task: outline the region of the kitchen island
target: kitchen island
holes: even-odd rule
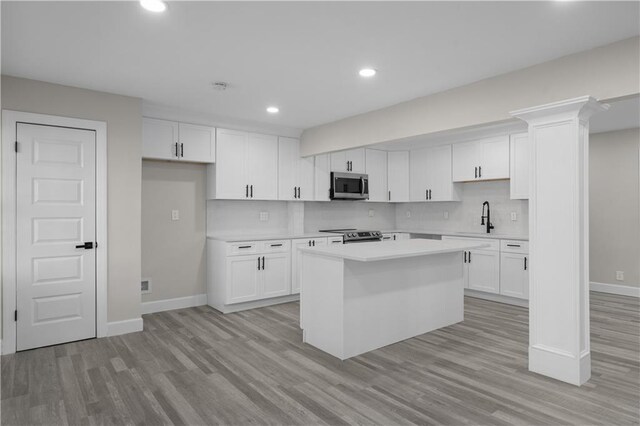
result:
[[[463,269],[463,251],[483,247],[482,243],[458,241],[447,241],[415,239],[389,242],[383,244],[376,242],[320,247],[302,247],[301,283],[301,325],[304,341],[342,360],[409,338],[462,321],[464,316]]]

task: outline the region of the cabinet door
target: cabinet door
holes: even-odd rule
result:
[[[387,153],[388,169],[388,197],[390,202],[405,202],[409,201],[409,168],[409,151],[393,151]]]
[[[339,152],[332,152],[330,155],[330,171],[337,172],[345,172],[349,171],[348,167],[346,151],[341,151]]]
[[[315,188],[314,201],[330,201],[329,195],[330,187],[330,158],[329,154],[315,155],[314,176],[314,186]]]
[[[499,252],[480,250],[470,250],[468,253],[468,272],[469,288],[475,290],[493,293],[499,293],[500,287],[499,275],[500,265],[500,256]]]
[[[300,239],[292,241],[291,265],[291,294],[298,294],[301,290],[300,269],[301,253],[298,248],[307,247],[315,243],[315,246],[323,246],[328,244],[328,238],[313,238],[311,239]],[[339,243],[343,243],[341,239]]]
[[[349,150],[345,152],[346,160],[350,162],[350,172],[359,173],[366,173],[366,169],[365,148],[359,148],[357,149]]]
[[[261,289],[260,294],[261,298],[266,298],[282,296],[291,294],[291,272],[290,259],[291,255],[288,253],[280,253],[266,254],[262,256],[263,260],[263,269],[259,272],[261,283]]]
[[[445,145],[428,149],[428,154],[429,160],[427,170],[427,187],[429,190],[429,201],[450,201],[458,199],[457,195],[455,194],[452,179],[452,162],[451,145]]]
[[[308,201],[314,200],[314,183],[315,165],[314,156],[309,157],[301,157],[298,161],[298,174],[299,200]]]
[[[180,160],[204,163],[213,163],[215,160],[215,128],[206,126],[195,125],[191,124],[179,123]]]
[[[510,199],[529,199],[529,156],[528,133],[519,134],[511,135],[510,140]]]
[[[452,171],[453,181],[456,182],[472,181],[477,179],[477,174],[476,170],[479,165],[479,150],[477,142],[473,141],[474,142],[469,142],[454,144],[452,146]]]
[[[250,186],[250,198],[261,200],[277,200],[278,194],[278,139],[276,136],[256,134],[251,133],[248,137],[247,161],[246,165],[247,169],[248,183]],[[251,196],[251,188],[252,192],[253,196]]]
[[[500,294],[507,296],[524,299],[528,299],[529,292],[528,255],[512,253],[501,253],[500,278]]]
[[[147,118],[143,118],[143,136],[142,157],[152,159],[163,159],[165,160],[178,159],[179,154],[178,140],[179,127],[177,122]]]
[[[217,162],[215,166],[215,197],[218,199],[246,199],[248,181],[246,171],[246,162],[248,135],[246,132],[222,129],[217,129],[216,134],[217,134],[216,153]]]
[[[479,178],[484,180],[497,179],[505,179],[509,178],[509,138],[507,134],[499,137],[484,139],[479,142],[480,153],[479,172]]]
[[[227,304],[240,303],[255,300],[260,298],[260,292],[258,276],[258,264],[260,257],[256,255],[250,255],[246,256],[233,256],[227,258]]]
[[[365,151],[366,161],[366,171],[369,181],[369,201],[374,202],[384,202],[388,201],[387,170],[387,153],[384,151],[368,149]]]
[[[299,140],[291,138],[281,137],[278,140],[278,200],[295,200],[297,196],[297,190],[298,182],[297,182],[299,154]]]
[[[410,201],[427,201],[427,195],[428,161],[429,157],[428,156],[429,150],[428,148],[411,151],[410,156]]]

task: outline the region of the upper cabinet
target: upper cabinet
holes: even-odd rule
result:
[[[528,137],[528,133],[522,133],[520,134],[514,134],[510,136],[510,199],[529,199],[529,160]]]
[[[314,179],[314,197],[315,201],[330,201],[330,154],[321,154],[315,156]]]
[[[483,180],[509,179],[509,136],[505,135],[468,142],[455,144],[453,146],[453,182],[459,182]]]
[[[314,199],[314,174],[315,174],[313,157],[300,158],[299,139],[284,137],[278,137],[278,200],[296,200],[309,201]]]
[[[408,202],[410,198],[409,195],[409,151],[391,151],[387,153],[387,174],[388,178],[387,182],[388,190],[388,198],[390,202]]]
[[[415,150],[410,152],[410,201],[455,201],[459,200],[458,188],[452,181],[452,150],[451,145],[439,146]]]
[[[217,129],[217,135],[216,152],[217,164],[208,169],[208,197],[219,199],[241,199],[278,200],[278,137],[269,135],[264,135],[224,129]]]
[[[212,127],[175,122],[171,121],[147,118],[143,118],[143,142],[142,157],[149,159],[172,160],[207,163],[213,163],[215,159],[215,129]]]
[[[332,172],[344,172],[365,173],[365,149],[361,148],[336,152],[330,154],[330,166]]]
[[[365,153],[366,167],[366,172],[368,176],[369,198],[369,202],[384,202],[388,201],[389,195],[388,196],[387,157],[387,152],[385,151],[370,149],[366,149]]]

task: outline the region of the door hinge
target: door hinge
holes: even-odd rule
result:
[[[18,312],[16,309],[14,312],[14,321],[18,322],[17,321],[18,317]]]
[[[19,145],[18,141],[15,141],[15,143],[14,148],[16,153],[18,153],[18,149]]]

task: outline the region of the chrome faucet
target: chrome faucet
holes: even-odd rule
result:
[[[484,201],[483,206],[481,220],[481,225],[485,225],[485,218],[486,220],[486,233],[490,233],[492,228],[493,229],[495,228],[494,227],[490,220],[490,206],[488,201]],[[486,207],[486,216],[485,213],[485,205]]]

